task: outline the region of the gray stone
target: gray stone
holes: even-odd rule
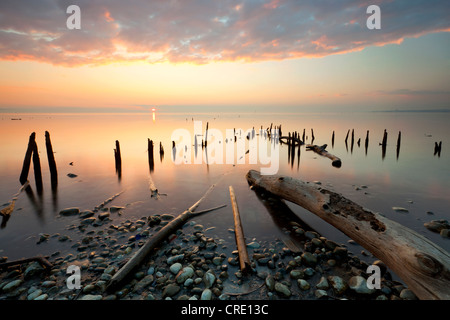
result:
[[[318,289],[325,290],[329,288],[329,284],[326,278],[322,276],[319,282],[316,286]]]
[[[300,279],[304,277],[304,273],[303,270],[295,269],[290,271],[290,277],[295,280]]]
[[[80,300],[102,300],[102,295],[94,295],[86,294],[88,295],[84,295]]]
[[[208,270],[204,275],[203,279],[206,288],[211,288],[213,285],[216,279],[215,275],[211,272],[213,271]]]
[[[266,286],[269,291],[273,291],[275,286],[275,281],[272,275],[270,274],[266,277],[265,282],[265,284]]]
[[[211,300],[212,298],[212,291],[208,288],[204,289],[201,295],[200,300]]]
[[[64,216],[75,215],[79,214],[80,211],[79,208],[75,207],[71,208],[67,208],[60,211],[59,214]]]
[[[100,213],[98,216],[99,219],[103,221],[105,219],[110,217],[110,213],[108,212],[102,212],[104,213]]]
[[[164,298],[168,297],[172,297],[176,295],[181,289],[178,285],[174,284],[170,284],[166,286],[163,291],[162,296]]]
[[[171,272],[175,275],[177,275],[179,271],[180,271],[182,267],[181,263],[177,262],[173,264],[169,267],[169,268]]]
[[[258,248],[260,248],[260,244],[257,242],[254,241],[249,243],[248,242],[247,247],[255,249]]]
[[[92,223],[97,219],[94,217],[90,217],[83,219],[80,223],[83,225],[93,224]]]
[[[23,281],[21,279],[17,279],[9,282],[1,288],[5,292],[10,292],[16,289],[21,285]]]
[[[302,263],[303,263],[308,266],[315,266],[317,263],[317,257],[313,254],[309,252],[305,252],[301,255],[302,259]]]
[[[367,285],[366,279],[361,276],[353,276],[349,281],[348,286],[349,284],[350,289],[351,289],[358,293],[363,294],[371,294],[375,292],[375,289],[370,289]]]
[[[154,279],[153,275],[147,275],[139,281],[134,287],[133,291],[139,294],[141,293],[149,286],[153,283]]]
[[[276,282],[274,288],[277,293],[282,296],[286,298],[290,297],[291,295],[291,293],[288,287],[285,285],[279,282]]]
[[[112,206],[109,208],[110,212],[114,213],[112,212],[117,212],[122,210],[126,208],[118,206],[117,206]]]
[[[184,258],[184,254],[180,254],[178,255],[172,256],[167,259],[167,264],[171,265],[176,262],[181,262]]]
[[[85,218],[92,217],[94,214],[94,212],[90,210],[86,210],[82,212],[80,212],[79,217],[79,218],[83,219]]]
[[[344,293],[347,290],[348,286],[347,284],[341,277],[337,276],[329,276],[328,279],[329,282],[335,293],[335,294],[340,295]]]
[[[31,263],[30,263],[24,272],[24,278],[27,279],[40,274],[44,271],[44,269],[39,262],[35,261]]]
[[[403,289],[400,293],[400,298],[407,300],[417,300],[417,298],[416,296],[411,290],[407,289]]]
[[[305,291],[310,289],[310,285],[306,280],[302,279],[298,279],[297,281],[299,288]]]
[[[27,300],[33,300],[40,296],[43,292],[42,290],[38,289],[34,291],[27,296]]]
[[[449,238],[450,236],[450,229],[441,229],[440,234],[441,236],[445,238]]]
[[[319,299],[327,296],[327,292],[325,290],[319,289],[315,291],[315,296]]]
[[[193,268],[189,266],[182,268],[177,275],[176,278],[175,277],[177,283],[181,284],[187,282],[185,281],[193,277],[195,273],[194,272]]]
[[[409,211],[408,209],[401,207],[392,207],[393,210],[397,212],[401,212],[408,213]]]
[[[41,301],[49,299],[48,298],[48,294],[42,294],[40,295],[33,300],[37,301]]]

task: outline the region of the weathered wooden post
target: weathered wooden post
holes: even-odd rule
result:
[[[36,141],[33,141],[33,167],[35,179],[36,186],[38,193],[38,194],[42,193],[43,189],[42,174],[40,161],[37,144]]]
[[[335,131],[332,132],[332,138],[331,140],[332,144],[333,149],[334,147],[335,133]]]
[[[397,142],[396,151],[396,157],[398,161],[399,156],[401,141],[401,131],[399,131]]]
[[[45,135],[46,147],[47,155],[49,166],[51,177],[51,184],[52,190],[56,188],[58,183],[57,168],[51,141],[49,132],[45,130]]]
[[[367,130],[365,141],[365,153],[367,156],[369,141],[369,130]]]
[[[120,145],[118,140],[116,140],[115,143],[116,147],[114,150],[115,160],[115,164],[116,172],[118,173],[119,177],[120,180],[121,176],[121,163],[122,165],[121,156]]]
[[[30,135],[28,145],[25,156],[22,169],[19,180],[22,185],[24,185],[28,179],[29,170],[31,162],[31,160],[33,149],[33,145],[35,142],[35,132],[34,132]]]

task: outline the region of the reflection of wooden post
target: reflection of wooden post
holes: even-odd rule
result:
[[[243,230],[240,218],[239,211],[233,187],[229,185],[230,198],[231,200],[234,219],[235,231],[236,242],[239,254],[239,262],[241,271],[245,273],[251,270],[251,267],[246,246],[245,241]]]
[[[365,154],[367,155],[368,150],[369,138],[369,130],[367,130],[365,142]]]
[[[150,170],[150,172],[153,172],[154,170],[154,156],[153,152],[154,146],[153,141],[148,138],[148,158]]]
[[[350,131],[350,130],[349,128],[345,139],[345,143],[347,144]]]
[[[42,175],[41,168],[40,160],[39,156],[38,149],[36,142],[34,140],[33,145],[33,165],[35,180],[36,186],[38,193],[41,193],[43,189]]]
[[[332,141],[332,147],[334,148],[335,133],[335,131],[333,131],[332,136],[331,143]]]
[[[33,132],[30,136],[28,145],[25,156],[21,173],[19,180],[22,185],[24,185],[28,179],[28,175],[31,162],[31,160],[33,149],[33,144],[35,144],[35,132]]]
[[[48,131],[45,132],[45,136],[47,155],[51,177],[51,185],[53,190],[57,185],[58,181],[57,172],[56,162],[54,156],[52,145],[50,138],[50,135]]]

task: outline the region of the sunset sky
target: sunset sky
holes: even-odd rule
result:
[[[145,111],[155,106],[161,110],[181,110],[196,107],[200,110],[249,110],[284,107],[290,111],[426,109],[450,109],[450,2],[433,0],[308,1],[294,0],[133,0],[129,1],[117,0],[80,1],[74,0],[1,0],[0,8],[0,112],[99,111]],[[366,26],[367,6],[377,4],[381,10],[381,30],[369,30]],[[69,30],[65,23],[70,16],[65,9],[73,3],[81,8],[81,30]]]

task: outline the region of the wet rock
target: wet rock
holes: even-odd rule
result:
[[[212,291],[208,288],[204,289],[201,295],[200,300],[211,300],[212,298]]]
[[[409,211],[408,209],[401,207],[392,207],[393,210],[397,212],[399,212],[408,213]]]
[[[43,291],[39,289],[36,289],[27,296],[27,300],[34,300],[41,295],[42,295]]]
[[[133,290],[136,293],[140,294],[148,287],[153,283],[154,279],[153,275],[147,275],[139,281],[135,286]]]
[[[444,229],[450,229],[450,225],[447,220],[442,219],[440,220],[433,220],[424,224],[425,227],[429,230],[433,232],[439,233]]]
[[[336,295],[340,295],[344,293],[347,290],[348,286],[347,284],[341,277],[337,276],[330,276],[329,275],[328,280]]]
[[[317,257],[313,254],[309,252],[304,252],[301,256],[302,260],[302,264],[303,263],[308,266],[315,266],[317,263]]]
[[[270,274],[266,277],[265,282],[265,284],[266,286],[269,291],[273,291],[275,286],[275,281],[272,275]]]
[[[274,288],[277,293],[283,297],[288,298],[291,296],[291,293],[288,287],[285,285],[279,282],[276,282]]]
[[[257,242],[254,241],[247,244],[248,249],[249,248],[255,249],[260,248],[260,244]]]
[[[175,279],[176,279],[176,282],[180,284],[182,283],[186,283],[186,280],[192,278],[194,275],[195,274],[193,268],[189,266],[182,268],[177,275]]]
[[[96,295],[86,294],[88,295],[84,295],[80,300],[102,300],[102,295]]]
[[[176,295],[181,289],[178,285],[174,284],[170,284],[166,286],[163,291],[162,296],[164,298],[168,297],[172,297]]]
[[[175,275],[177,275],[179,271],[180,271],[182,267],[181,263],[177,262],[173,264],[169,267],[169,268],[171,272]]]
[[[215,275],[209,269],[204,275],[203,280],[206,288],[211,288],[213,285],[216,279]]]
[[[361,276],[353,276],[349,281],[348,286],[349,284],[350,289],[351,289],[357,293],[362,294],[371,294],[375,292],[375,289],[370,289],[367,285],[366,279]]]
[[[291,270],[289,275],[291,276],[289,277],[295,280],[299,279],[304,278],[304,272],[303,270],[295,269],[293,270]]]
[[[89,217],[84,219],[79,223],[82,225],[88,225],[94,223],[94,221],[97,219],[94,217]]]
[[[31,263],[30,263],[27,268],[24,272],[24,278],[27,279],[40,274],[44,271],[44,269],[39,262],[35,261]]]
[[[184,254],[180,254],[178,255],[172,256],[168,258],[167,259],[167,264],[171,265],[177,262],[181,262],[184,258],[185,255]]]
[[[310,285],[306,280],[302,279],[298,279],[297,281],[299,288],[305,291],[310,289]]]
[[[73,208],[67,208],[60,211],[59,214],[65,216],[75,215],[79,214],[80,210],[80,209],[76,207],[71,207]]]
[[[102,214],[101,212],[98,216],[98,217],[101,221],[105,220],[105,219],[110,217],[110,213],[108,212],[103,212]]]
[[[2,288],[3,291],[6,292],[10,292],[18,288],[23,282],[21,279],[16,279],[18,280],[13,280],[5,284]],[[0,286],[1,288],[1,284]]]
[[[445,238],[449,238],[450,236],[450,229],[443,229],[440,231],[440,235]]]
[[[117,206],[111,206],[109,209],[111,213],[118,212],[124,209],[125,209],[125,207]]]
[[[82,219],[94,216],[94,212],[90,210],[87,210],[80,212],[79,217],[80,218]]]
[[[327,290],[329,288],[329,284],[326,278],[322,276],[319,282],[316,286],[318,289],[324,290]]]
[[[315,296],[319,299],[323,298],[328,296],[326,291],[321,289],[319,289],[315,291]]]
[[[407,289],[403,289],[400,293],[400,297],[401,299],[410,300],[417,300],[417,298],[416,296],[411,290]]]
[[[164,214],[160,216],[161,220],[170,220],[174,219],[174,216],[170,214]]]

